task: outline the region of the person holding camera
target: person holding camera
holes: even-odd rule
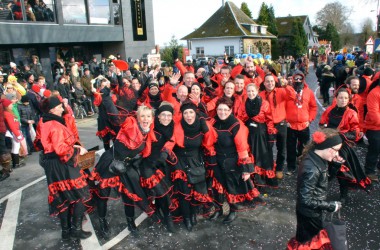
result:
[[[298,170],[297,185],[297,198],[296,209],[297,223],[296,236],[288,242],[287,249],[332,249],[329,237],[325,229],[323,229],[323,211],[334,212],[339,210],[342,206],[340,202],[336,201],[327,201],[328,177],[328,163],[332,161],[340,162],[343,160],[339,155],[339,151],[342,146],[342,140],[338,132],[333,129],[323,129],[312,134],[312,141],[306,146],[301,158],[301,163]]]

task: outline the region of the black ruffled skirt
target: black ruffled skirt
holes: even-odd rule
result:
[[[49,192],[48,197],[49,211],[50,215],[58,215],[68,209],[71,204],[82,202],[89,212],[92,208],[89,204],[91,197],[87,180],[88,175],[82,170],[80,168],[74,167],[74,157],[67,163],[62,163],[57,156],[52,157],[48,157],[42,153],[40,155],[40,165],[44,168]]]

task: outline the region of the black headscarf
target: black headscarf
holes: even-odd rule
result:
[[[174,128],[174,124],[173,120],[166,126],[160,123],[158,118],[156,118],[154,122],[154,130],[161,134],[164,137],[165,141],[169,141],[171,138],[173,134]]]

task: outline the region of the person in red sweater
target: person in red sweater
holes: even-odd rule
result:
[[[264,79],[264,81],[260,89],[264,89],[259,94],[263,100],[269,101],[270,109],[272,114],[274,125],[277,130],[276,139],[277,154],[276,165],[276,176],[279,180],[283,178],[283,169],[286,157],[286,143],[287,133],[286,112],[285,108],[287,99],[290,94],[295,92],[290,86],[284,87],[286,88],[281,87],[272,74],[267,74]]]
[[[310,131],[309,127],[311,122],[316,118],[317,110],[317,106],[315,97],[313,91],[309,89],[305,81],[305,77],[303,73],[300,72],[293,75],[293,82],[292,86],[295,91],[295,95],[290,95],[286,102],[286,106],[287,134],[287,175],[292,175],[296,169],[296,160],[302,153],[305,145],[309,142],[310,136]]]
[[[9,102],[4,100],[3,102],[4,110],[4,116],[5,124],[7,128],[6,136],[6,140],[8,140],[10,146],[11,144],[11,150],[12,164],[13,168],[16,168],[20,166],[19,154],[20,148],[20,143],[23,138],[22,132],[20,128],[20,124],[13,112],[12,110],[13,106],[12,101]]]
[[[365,171],[367,175],[372,181],[379,182],[379,178],[376,174],[376,165],[379,170],[380,168],[379,158],[380,156],[380,80],[378,79],[370,88],[369,93],[367,97],[367,113],[365,118],[365,122],[366,134],[369,143],[365,166]]]
[[[254,83],[258,86],[260,85],[262,81],[262,77],[259,75],[266,75],[263,71],[259,66],[255,66],[255,65],[252,58],[248,57],[244,62],[244,64],[239,64],[234,67],[231,73],[231,77],[234,78],[239,74],[240,74],[244,75],[245,83],[246,86],[250,83]]]
[[[10,105],[11,101],[7,99],[0,99],[0,163],[2,167],[2,169],[0,177],[0,181],[2,181],[6,179],[10,176],[10,171],[11,171],[10,167],[11,155],[8,150],[6,146],[5,138],[5,134],[7,130],[5,122],[4,111],[4,107],[8,105]]]

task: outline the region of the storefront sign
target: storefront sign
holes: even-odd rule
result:
[[[147,40],[146,27],[145,6],[145,0],[130,0],[131,4],[132,22],[133,35],[134,41],[145,41]]]

